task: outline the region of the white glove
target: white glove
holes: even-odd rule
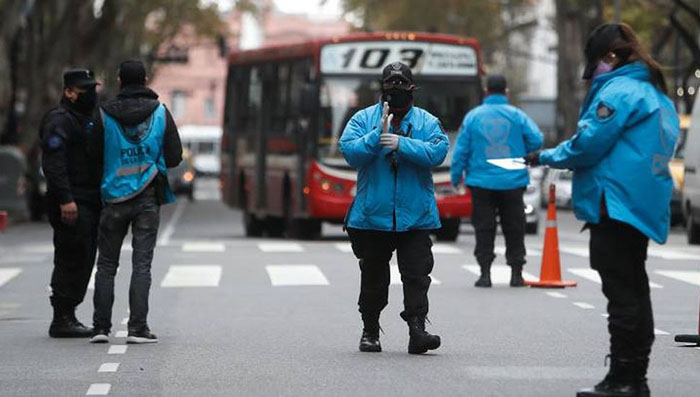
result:
[[[380,137],[380,145],[385,148],[390,150],[391,151],[395,151],[398,149],[399,143],[399,136],[395,134],[382,134]]]
[[[389,107],[388,102],[384,102],[383,104],[383,108],[381,120],[382,128],[382,134],[388,134],[390,129],[392,118],[393,120],[393,114],[389,114]]]

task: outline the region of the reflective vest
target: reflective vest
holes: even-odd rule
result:
[[[102,110],[102,118],[104,129],[104,168],[101,188],[102,200],[107,203],[118,203],[132,199],[145,190],[160,172],[167,179],[167,170],[163,154],[163,144],[166,122],[166,114],[165,107],[161,103],[146,120],[136,126],[124,126],[107,113]],[[174,202],[174,196],[168,185],[164,183],[165,189],[165,203]]]

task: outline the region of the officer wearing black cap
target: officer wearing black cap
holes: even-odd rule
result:
[[[347,230],[361,270],[361,284],[358,304],[364,326],[359,348],[363,352],[381,352],[379,337],[379,316],[387,304],[390,281],[389,262],[395,250],[404,293],[404,311],[400,314],[409,326],[408,353],[421,354],[440,347],[440,337],[426,332],[425,325],[428,308],[428,291],[431,281],[430,275],[434,261],[431,249],[430,232],[441,227],[433,189],[432,168],[441,164],[447,154],[449,143],[438,119],[426,111],[412,105],[415,87],[410,67],[396,61],[383,68],[381,102],[357,112],[346,125],[339,143],[340,148],[347,162],[358,171],[357,193],[347,217]]]
[[[556,168],[573,170],[573,205],[577,218],[585,222],[590,232],[590,266],[600,274],[603,292],[608,301],[608,330],[610,334],[610,369],[604,379],[593,387],[579,391],[577,397],[650,396],[646,376],[654,335],[654,324],[648,276],[645,266],[649,239],[661,244],[668,238],[670,218],[670,202],[673,184],[668,166],[678,136],[679,124],[674,104],[665,94],[666,86],[659,65],[642,46],[635,32],[626,24],[602,24],[592,32],[585,47],[586,65],[583,77],[588,83],[589,89],[582,106],[576,134],[555,148],[527,155],[529,164],[541,164]]]
[[[50,299],[54,312],[49,331],[50,337],[89,337],[92,330],[77,320],[75,310],[84,298],[95,260],[97,245],[97,231],[101,206],[99,189],[101,177],[100,163],[89,149],[90,142],[99,126],[93,115],[97,101],[96,82],[92,71],[85,69],[74,69],[64,73],[63,96],[58,106],[52,109],[43,117],[40,128],[40,136],[42,143],[42,168],[47,180],[48,189],[47,196],[49,220],[54,232],[54,268],[51,280],[52,293]]]

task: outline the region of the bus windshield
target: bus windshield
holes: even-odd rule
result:
[[[338,142],[346,124],[357,111],[373,104],[379,100],[380,85],[378,78],[356,77],[334,77],[325,77],[321,82],[320,99],[320,131],[317,141],[318,156],[321,161],[326,160],[343,159],[338,147]],[[423,78],[417,77],[415,82],[419,89],[414,93],[415,105],[427,110],[441,121],[452,142],[466,112],[480,103],[481,95],[480,86],[477,79],[451,80]]]

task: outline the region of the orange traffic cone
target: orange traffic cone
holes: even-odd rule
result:
[[[690,334],[682,335],[684,334],[677,335],[675,336],[674,341],[678,343],[684,343],[693,345],[700,346],[700,318],[699,316],[698,325],[698,334]]]
[[[544,245],[541,268],[540,281],[526,281],[526,285],[533,287],[548,288],[555,288],[573,287],[578,284],[573,281],[562,281],[561,276],[561,269],[560,256],[558,244],[558,236],[556,216],[556,207],[555,200],[556,196],[555,189],[555,185],[551,184],[549,190],[549,196],[547,220]]]

